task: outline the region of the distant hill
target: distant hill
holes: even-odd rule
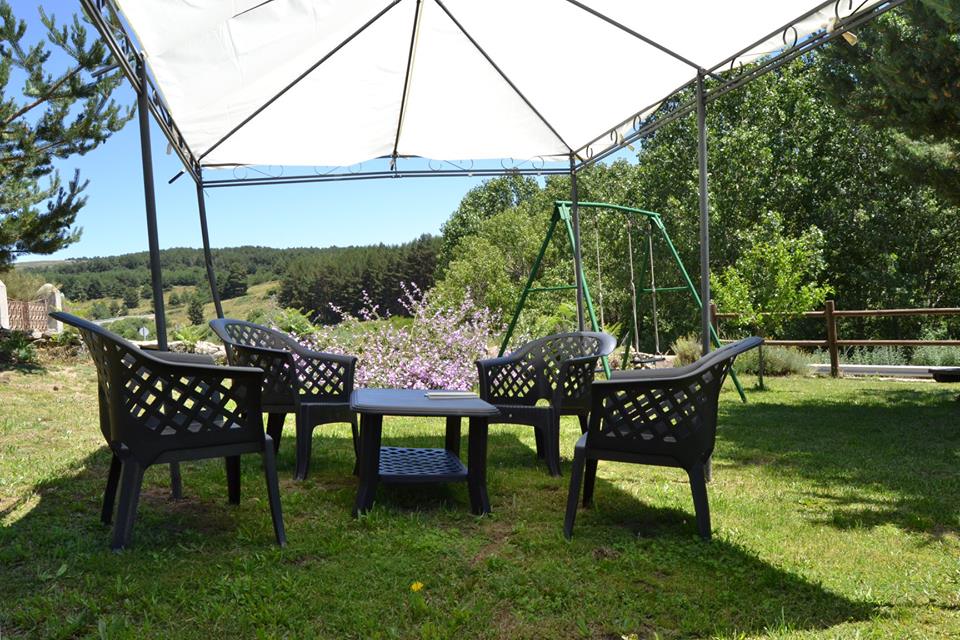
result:
[[[61,261],[41,261],[17,266],[43,274],[45,279],[57,285],[70,300],[79,301],[102,298],[119,298],[132,288],[150,288],[149,254],[145,251],[114,256],[72,259]],[[281,249],[253,246],[213,249],[213,258],[218,277],[225,276],[234,267],[246,273],[249,285],[279,279],[291,259],[305,255],[320,254],[336,248],[301,248]],[[194,286],[206,284],[203,250],[192,248],[162,249],[160,258],[165,288],[176,286]]]
[[[249,287],[269,283],[278,291],[281,304],[316,312],[316,316],[328,320],[330,303],[350,311],[356,310],[364,290],[385,310],[400,312],[402,308],[393,309],[402,293],[401,282],[414,282],[424,288],[432,287],[439,237],[425,235],[406,244],[313,248],[277,248],[250,246],[216,249],[212,253],[221,297],[226,299],[244,295]],[[36,262],[17,265],[17,271],[57,285],[71,303],[100,302],[102,307],[94,316],[109,317],[108,309],[122,304],[132,311],[152,296],[148,251],[112,256]],[[191,248],[172,248],[160,251],[164,290],[177,299],[193,295],[191,286],[206,302],[209,296],[203,250]]]

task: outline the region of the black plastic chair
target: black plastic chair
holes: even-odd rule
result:
[[[763,343],[761,338],[751,337],[717,349],[695,363],[679,368],[624,372],[612,380],[593,382],[589,430],[576,443],[564,528],[565,537],[571,537],[575,520],[581,480],[583,484],[583,503],[586,508],[592,503],[598,460],[607,460],[684,468],[690,480],[699,534],[706,540],[712,536],[706,486],[705,467],[713,452],[716,434],[719,394],[725,378],[738,355]]]
[[[270,437],[264,434],[260,401],[263,372],[256,368],[215,366],[209,358],[144,350],[99,326],[67,313],[53,312],[51,316],[78,329],[95,363],[98,376],[99,413],[101,430],[113,454],[100,518],[106,524],[110,524],[118,486],[120,494],[111,547],[116,551],[129,545],[145,469],[151,465],[220,457],[225,457],[229,502],[240,504],[240,454],[258,453],[262,456],[274,530],[278,544],[285,545],[285,537],[273,447]]]
[[[524,424],[534,427],[538,457],[545,459],[551,476],[561,476],[559,449],[559,424],[561,415],[578,415],[582,431],[586,431],[588,414],[590,409],[590,388],[599,359],[611,353],[616,347],[616,339],[608,334],[591,332],[573,332],[552,335],[525,344],[507,356],[477,361],[480,397],[500,409],[500,417],[490,418],[490,423]],[[539,400],[547,400],[547,406],[536,406]]]
[[[283,425],[287,413],[293,413],[296,421],[296,479],[304,480],[309,472],[313,429],[319,425],[333,423],[347,423],[351,424],[355,456],[358,457],[358,427],[356,415],[350,410],[349,402],[353,387],[356,357],[311,351],[284,333],[254,323],[228,318],[211,320],[210,325],[225,345],[228,360],[231,365],[260,367],[265,373],[262,399],[264,412],[268,413],[267,432],[273,439],[275,450],[279,449]]]

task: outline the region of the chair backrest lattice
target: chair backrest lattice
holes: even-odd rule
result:
[[[716,433],[718,406],[720,391],[737,355],[761,343],[758,338],[750,338],[717,350],[697,362],[682,368],[664,371],[659,375],[639,375],[633,379],[626,377],[595,384],[593,391],[593,410],[587,444],[590,448],[640,452],[674,456],[681,460],[693,454],[699,456],[712,451]]]
[[[255,366],[264,370],[263,401],[264,405],[293,407],[299,401],[346,400],[352,390],[352,368],[348,365],[353,358],[322,354],[325,358],[315,359],[298,355],[303,352],[302,346],[291,337],[283,332],[249,322],[225,318],[212,321],[211,326],[224,343],[230,363],[239,366]]]
[[[248,408],[260,391],[249,384],[227,379],[216,371],[216,367],[192,367],[165,361],[100,327],[69,314],[59,313],[54,317],[77,328],[95,364],[98,376],[101,423],[103,434],[113,449],[127,448],[144,463],[148,463],[163,451],[262,439],[262,420],[259,414],[250,414]],[[250,377],[259,381],[259,375]]]
[[[235,366],[249,366],[261,368],[264,372],[263,401],[264,405],[293,407],[297,400],[295,379],[296,371],[290,352],[289,338],[278,331],[249,322],[226,318],[212,321],[212,327],[224,343],[229,363]],[[258,351],[266,348],[273,352]]]
[[[510,364],[498,366],[489,371],[487,382],[495,400],[503,403],[534,404],[541,399],[553,400],[559,398],[561,402],[574,402],[587,396],[599,358],[610,353],[616,344],[614,338],[606,334],[590,332],[573,332],[553,335],[526,343],[506,357],[514,361]]]

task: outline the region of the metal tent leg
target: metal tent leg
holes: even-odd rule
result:
[[[582,332],[585,328],[584,307],[583,300],[584,296],[581,246],[580,235],[577,176],[576,171],[575,158],[572,154],[570,158],[571,176],[571,213],[573,229],[574,266],[576,287],[577,318],[578,330]]]
[[[202,182],[198,182],[196,186],[197,192],[198,208],[201,227],[201,231],[205,263],[208,280],[217,317],[222,319],[224,315],[219,294],[217,282],[212,260],[209,237]]]
[[[711,346],[709,304],[711,298],[709,277],[710,273],[709,262],[709,213],[708,190],[708,173],[706,129],[706,98],[704,88],[704,71],[699,69],[696,84],[698,141],[699,187],[699,210],[700,214],[699,229],[700,255],[700,270],[701,330],[703,354],[709,353]]]
[[[145,63],[139,56],[137,68],[139,78],[138,109],[146,213],[152,286],[157,339],[159,350],[167,350],[167,338],[158,237],[156,205],[150,136],[149,105],[147,73]]]

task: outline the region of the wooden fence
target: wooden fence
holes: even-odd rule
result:
[[[826,300],[823,311],[810,311],[795,315],[799,317],[825,319],[825,340],[765,340],[765,345],[823,348],[829,352],[831,372],[832,377],[839,377],[839,348],[851,346],[960,346],[960,340],[862,339],[840,339],[838,331],[838,319],[846,317],[932,316],[943,316],[960,315],[960,308],[900,309],[856,310],[836,310],[834,300]],[[718,320],[738,317],[738,313],[718,313],[715,303],[711,302],[710,306],[711,320],[719,336]]]
[[[43,300],[33,301],[26,301],[8,300],[10,329],[28,332],[36,331],[43,332],[48,331],[47,303]]]

